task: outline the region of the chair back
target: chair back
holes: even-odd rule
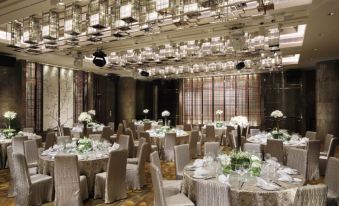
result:
[[[151,153],[150,156],[151,163],[155,165],[155,166],[159,168],[160,172],[161,172],[161,165],[160,161],[159,154],[157,151],[155,151]]]
[[[290,148],[287,149],[287,163],[286,165],[291,168],[295,169],[305,178],[306,178],[307,164],[307,150],[305,150],[303,149],[290,147]]]
[[[337,147],[338,139],[335,137],[331,139],[329,147],[329,150],[327,154],[327,159],[329,159],[329,157],[333,157],[335,153],[336,145]]]
[[[15,153],[19,153],[24,155],[24,141],[27,141],[28,139],[28,137],[26,136],[16,136],[12,137],[12,144],[13,152]]]
[[[165,195],[163,187],[162,176],[160,172],[160,169],[152,163],[150,164],[150,168],[151,174],[153,187],[154,193],[154,205],[159,206],[167,206],[165,199]]]
[[[230,190],[230,186],[228,184],[224,184],[217,181],[197,181],[197,206],[210,206],[214,205],[231,206]]]
[[[212,142],[216,141],[215,134],[215,130],[214,125],[206,125],[206,138],[205,142]]]
[[[107,172],[105,188],[105,203],[109,203],[126,198],[127,196],[127,185],[125,179],[126,181],[126,168],[127,162],[128,152],[129,151],[125,150],[117,149],[119,150],[111,151],[109,155],[109,159],[107,168]]]
[[[197,156],[198,151],[197,146],[197,144],[199,140],[199,131],[197,130],[193,130],[190,135],[189,138],[189,146],[190,158],[195,159]]]
[[[80,179],[78,165],[78,159],[77,155],[55,155],[54,170],[55,192],[55,206],[78,205],[82,205],[82,201],[80,189]]]
[[[138,139],[138,135],[136,126],[134,122],[131,122],[129,127],[131,131],[133,134],[134,139]]]
[[[307,138],[310,140],[316,140],[317,133],[313,131],[306,131],[305,136]]]
[[[125,132],[128,127],[127,122],[126,120],[122,120],[123,126],[123,131]]]
[[[56,137],[54,132],[50,132],[48,133],[47,133],[46,137],[45,146],[45,150],[50,149],[48,148],[53,147],[56,142]]]
[[[165,160],[173,160],[174,158],[174,147],[176,144],[176,133],[165,133],[164,148],[164,149]]]
[[[329,150],[330,145],[331,141],[334,137],[335,136],[331,134],[327,134],[325,137],[324,142],[324,152],[328,152]]]
[[[144,125],[144,131],[150,130],[152,127],[152,123],[150,122],[145,122]]]
[[[129,151],[129,139],[130,139],[129,135],[120,135],[120,137],[118,141],[119,147],[120,148],[123,150],[125,150]]]
[[[88,138],[93,140],[100,141],[102,140],[102,134],[90,134],[89,133]]]
[[[113,133],[115,131],[115,127],[114,122],[108,122],[108,126],[112,129]]]
[[[106,142],[111,142],[111,139],[110,138],[114,133],[111,127],[109,126],[104,126],[103,129],[101,137],[102,139],[108,141]]]
[[[20,153],[16,153],[14,152],[12,156],[15,176],[15,186],[17,195],[16,198],[16,205],[30,205],[32,204],[32,200],[31,195],[32,191],[31,184],[32,186],[31,180],[28,169],[26,160],[24,155]]]
[[[57,144],[64,144],[72,142],[71,141],[71,137],[69,136],[57,136],[56,139]]]
[[[254,143],[250,143],[246,142],[248,143],[244,143],[244,147],[243,150],[251,154],[259,157],[260,158],[262,157],[261,146],[262,145]]]
[[[284,162],[284,155],[283,142],[282,140],[274,139],[267,139],[267,142],[266,153],[268,153],[273,157],[277,158],[278,161],[282,163]]]
[[[30,165],[34,164],[37,165],[38,163],[39,154],[38,147],[36,141],[37,140],[26,140],[24,143],[24,148],[26,160],[27,164]]]
[[[309,180],[315,180],[319,179],[319,165],[320,147],[320,140],[309,140],[307,146],[307,166],[306,179]]]
[[[130,128],[127,128],[126,131],[126,135],[129,135],[130,139],[129,137],[129,157],[133,157],[135,156],[134,151],[134,137],[132,132]]]
[[[22,131],[26,133],[34,133],[34,128],[23,128],[23,130]]]
[[[299,187],[297,190],[294,201],[293,206],[316,206],[314,205],[321,206],[326,206],[327,192],[327,186],[323,184],[318,184],[320,185],[310,185]]]
[[[62,127],[63,131],[63,136],[71,136],[71,128],[67,127]]]
[[[205,145],[205,156],[208,155],[213,157],[217,157],[219,152],[220,144],[219,142],[206,142]]]
[[[189,150],[189,145],[187,144],[184,144],[180,145],[174,146],[174,151],[176,174],[177,176],[182,175],[183,170],[184,168],[190,161],[191,160]]]
[[[324,179],[324,183],[328,186],[328,191],[332,194],[336,196],[338,196],[339,194],[339,160],[338,158],[330,157],[327,164],[326,174]]]
[[[233,129],[231,132],[231,145],[234,150],[235,147],[236,149],[238,145],[237,136],[237,130]]]
[[[117,133],[117,141],[119,141],[119,139],[120,135],[124,134],[124,130],[123,125],[121,122],[118,126]]]
[[[140,138],[138,142],[138,145],[137,152],[136,156],[139,157],[142,145],[146,142],[147,143],[148,143],[145,138]],[[150,151],[152,150],[148,150],[150,149],[148,148],[147,147],[148,151]],[[147,158],[149,155],[148,153]]]
[[[176,129],[183,130],[184,130],[184,125],[176,125]]]
[[[15,174],[13,162],[13,158],[12,154],[13,154],[12,146],[10,145],[8,146],[7,147],[7,157],[9,169],[10,179],[8,191],[8,197],[14,197],[16,195],[16,191],[15,186],[16,188],[15,178]]]
[[[145,163],[147,159],[149,153],[147,143],[144,143],[141,148],[140,153],[138,157],[138,171],[140,180],[140,184],[141,186],[145,185],[146,181],[145,172]]]

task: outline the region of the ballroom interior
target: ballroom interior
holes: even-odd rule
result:
[[[335,0],[23,0],[0,0],[0,205],[7,206],[53,205],[60,206],[86,205],[141,206],[212,206],[327,205],[332,206],[339,205],[339,152],[337,148],[339,133],[339,3]]]

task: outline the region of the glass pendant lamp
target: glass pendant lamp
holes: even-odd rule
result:
[[[42,20],[42,35],[43,39],[52,40],[56,40],[58,39],[59,27],[59,15],[57,12],[53,11],[48,11],[50,12],[43,13]]]
[[[23,24],[23,40],[25,43],[32,44],[38,44],[41,39],[41,37],[40,19],[34,16],[30,16],[30,17],[24,19]]]
[[[64,29],[64,33],[74,36],[79,35],[81,32],[81,6],[76,4],[73,4],[66,6],[65,12]]]
[[[96,29],[103,29],[107,27],[108,25],[108,0],[91,0],[90,4],[89,5],[89,26],[90,26]]]
[[[10,43],[9,47],[19,48],[21,46],[22,28],[22,23],[18,21],[14,21],[7,24],[7,33],[11,34],[10,35]]]

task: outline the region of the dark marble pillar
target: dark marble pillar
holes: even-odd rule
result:
[[[136,118],[136,80],[132,78],[128,77],[122,77],[119,79],[118,90],[118,118],[119,122],[122,122],[122,120],[127,120],[128,122]]]

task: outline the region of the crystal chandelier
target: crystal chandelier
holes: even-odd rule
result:
[[[8,46],[15,48],[20,48],[21,44],[22,28],[22,23],[21,23],[17,21],[12,21],[14,22],[10,22],[7,26],[7,30],[10,35],[10,45]]]
[[[41,32],[39,18],[38,18],[34,16],[30,16],[30,17],[24,19],[23,24],[23,42],[29,44],[32,46],[36,45],[40,42],[41,38]]]
[[[94,28],[97,29],[103,29],[107,27],[108,25],[108,0],[92,0],[89,5],[89,26]]]
[[[79,35],[81,32],[81,6],[77,4],[73,3],[73,4],[66,6],[65,12],[64,27],[64,33],[74,36]]]
[[[56,40],[58,39],[59,27],[59,16],[57,12],[53,11],[49,11],[49,12],[44,13],[42,17],[42,37],[43,39],[52,40]]]

